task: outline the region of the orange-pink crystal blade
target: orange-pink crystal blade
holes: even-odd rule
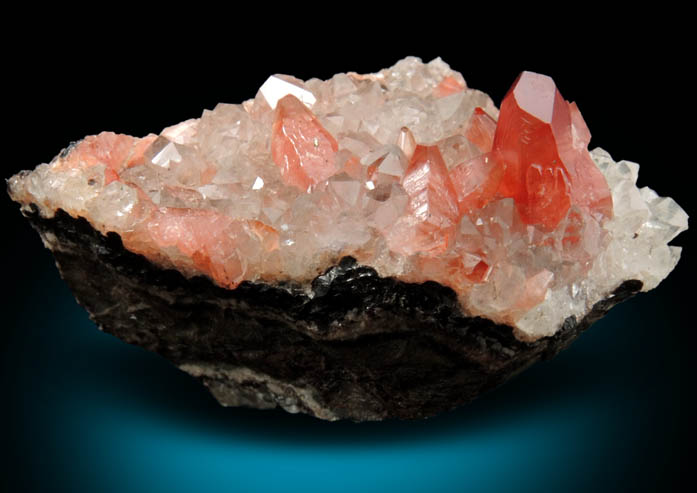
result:
[[[456,224],[459,214],[457,203],[456,194],[448,174],[447,168],[437,146],[417,146],[413,157],[403,179],[403,186],[410,198],[410,210],[420,219],[431,224],[446,228]]]
[[[237,251],[238,244],[243,242],[247,233],[246,222],[234,219],[214,211],[206,210],[151,206],[143,228],[137,232],[123,234],[124,245],[129,249],[151,258],[157,258],[164,252],[174,249],[182,256],[190,259],[198,270],[214,279],[219,285],[234,289],[244,278],[245,266]]]
[[[447,168],[437,146],[417,146],[411,161],[404,175],[402,184],[410,200],[407,214],[401,218],[388,234],[388,243],[392,250],[409,255],[419,252],[431,254],[441,253],[447,248],[452,238],[459,216],[457,195],[449,176]]]
[[[493,141],[497,125],[496,121],[490,116],[480,107],[476,107],[469,120],[465,134],[466,138],[476,146],[482,153],[491,152],[493,145]]]
[[[553,127],[560,155],[567,169],[572,184],[571,191],[572,202],[586,208],[592,213],[606,217],[613,217],[613,206],[611,193],[605,178],[592,160],[587,148],[591,135],[575,102],[568,105],[570,114],[570,124],[564,127]]]
[[[465,89],[464,83],[452,76],[446,76],[439,84],[439,85],[434,88],[433,93],[434,97],[439,98],[445,97],[462,91]]]
[[[306,190],[311,185],[327,179],[335,173],[335,154],[339,148],[335,139],[320,123],[315,116],[302,102],[292,95],[288,95],[281,99],[277,105],[275,119],[272,132],[272,159],[280,169],[284,181],[288,184]]]
[[[65,158],[57,162],[55,169],[59,170],[69,168],[83,168],[102,164],[106,166],[105,173],[105,186],[114,181],[119,179],[119,173],[139,160],[148,146],[156,139],[156,135],[149,135],[143,138],[139,138],[111,132],[101,132],[100,134],[86,137],[75,146]]]

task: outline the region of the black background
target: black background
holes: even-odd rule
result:
[[[559,17],[555,22],[543,21],[546,11],[528,21],[509,11],[486,15],[460,12],[452,15],[441,5],[434,16],[426,18],[416,11],[406,18],[365,21],[365,6],[349,11],[339,23],[335,12],[313,10],[301,21],[292,21],[267,6],[259,5],[251,12],[228,16],[215,11],[192,19],[183,12],[170,19],[163,16],[145,19],[130,10],[118,27],[104,27],[111,13],[86,22],[73,15],[53,19],[45,12],[42,25],[18,20],[17,36],[4,38],[5,90],[2,173],[5,178],[49,160],[71,141],[106,130],[141,136],[194,116],[222,101],[236,103],[251,97],[271,73],[290,73],[302,79],[314,77],[326,79],[338,71],[375,72],[410,54],[426,60],[439,56],[464,75],[469,86],[489,93],[497,105],[520,70],[531,70],[551,75],[565,98],[576,101],[593,135],[590,148],[601,146],[617,160],[624,159],[641,163],[639,182],[675,199],[690,214],[694,213],[693,172],[695,164],[694,83],[687,73],[693,57],[690,33],[675,14],[646,13],[639,21],[630,14],[618,19]],[[673,242],[684,247],[682,261],[660,288],[660,304],[646,295],[631,301],[633,309],[669,310],[677,324],[656,330],[673,330],[670,347],[681,362],[681,398],[656,415],[656,421],[676,420],[678,429],[668,464],[649,472],[652,485],[676,486],[689,475],[687,455],[694,450],[694,331],[691,310],[696,253],[687,232]],[[26,264],[37,262],[50,268],[50,256],[6,195],[3,199],[3,311],[12,314],[16,303],[26,301]],[[4,446],[9,449],[20,446],[27,436],[14,434]],[[3,367],[1,382],[10,386],[14,369]],[[17,325],[3,328],[12,338],[21,336]],[[11,401],[1,406],[16,420]],[[642,348],[640,358],[651,358],[651,348]],[[0,337],[0,356],[6,350]]]

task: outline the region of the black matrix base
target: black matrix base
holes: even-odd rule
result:
[[[347,256],[308,285],[245,282],[234,290],[222,289],[203,277],[188,280],[176,271],[160,269],[141,256],[125,250],[118,234],[102,235],[86,222],[59,211],[54,218],[44,219],[35,212],[25,214],[54,255],[63,278],[100,328],[127,342],[154,351],[203,382],[222,405],[267,408],[279,406],[290,412],[302,412],[327,420],[347,419],[358,421],[392,418],[412,419],[428,417],[456,407],[501,384],[537,361],[549,359],[566,347],[614,305],[634,295],[642,286],[641,281],[627,280],[581,319],[568,318],[556,335],[530,343],[518,340],[510,327],[461,313],[454,291],[436,283],[410,284],[383,277]]]

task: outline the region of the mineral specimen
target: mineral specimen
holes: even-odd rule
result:
[[[272,75],[253,98],[239,105],[221,104],[200,116],[142,138],[105,132],[71,145],[49,163],[10,178],[8,191],[54,253],[63,277],[100,327],[124,340],[156,351],[205,383],[221,404],[282,408],[327,419],[421,418],[459,405],[496,386],[538,360],[555,355],[612,306],[640,290],[651,290],[677,265],[681,249],[667,244],[687,226],[687,215],[673,200],[636,186],[638,164],[614,160],[603,149],[587,150],[591,135],[576,104],[565,101],[549,76],[522,72],[497,109],[487,94],[467,87],[462,76],[438,58],[426,64],[411,56],[376,74],[339,74],[327,81]]]

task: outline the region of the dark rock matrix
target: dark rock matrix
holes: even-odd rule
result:
[[[290,412],[303,412],[322,419],[364,421],[392,418],[413,419],[430,417],[469,402],[487,390],[493,389],[538,361],[549,359],[565,348],[613,306],[640,291],[642,282],[629,279],[580,319],[569,317],[555,335],[527,343],[514,337],[514,328],[462,313],[454,291],[437,283],[411,284],[379,276],[374,269],[358,264],[352,257],[344,257],[309,284],[244,282],[235,290],[222,289],[203,277],[188,279],[176,271],[161,269],[141,256],[125,250],[117,233],[104,236],[83,219],[75,219],[60,209],[52,219],[42,218],[35,209],[23,212],[54,255],[62,276],[98,327],[124,341],[157,353],[200,380],[223,406],[280,407]]]

